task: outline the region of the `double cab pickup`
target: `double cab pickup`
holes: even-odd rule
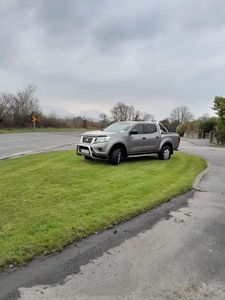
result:
[[[179,149],[180,137],[177,133],[170,133],[160,122],[147,122],[125,121],[123,122],[116,122],[101,131],[91,131],[83,133],[81,136],[80,142],[77,146],[76,151],[77,155],[84,156],[85,159],[109,159],[112,165],[117,165],[121,162],[121,158],[144,156],[152,154],[158,154],[159,159],[165,160],[169,160],[174,151]]]

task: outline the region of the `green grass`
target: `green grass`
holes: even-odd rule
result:
[[[0,266],[2,270],[5,266],[22,264],[37,255],[42,255],[59,250],[73,241],[78,240],[95,232],[103,230],[143,212],[184,192],[191,188],[194,179],[200,172],[206,168],[206,163],[203,159],[182,153],[176,152],[169,161],[159,161],[156,156],[144,158],[126,160],[118,166],[111,166],[108,162],[96,161],[85,161],[82,157],[76,156],[74,150],[34,155],[4,161],[0,161]]]
[[[18,133],[36,132],[59,132],[76,131],[81,131],[94,130],[91,128],[92,129],[72,128],[54,128],[50,127],[42,128],[37,128],[29,127],[31,128],[26,128],[16,129],[12,128],[8,129],[0,129],[0,134]]]

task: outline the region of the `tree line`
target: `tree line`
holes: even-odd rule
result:
[[[32,84],[22,90],[18,90],[16,94],[8,93],[0,93],[0,128],[16,128],[31,127],[31,117],[34,116],[38,117],[37,127],[72,128],[70,127],[81,128],[86,128],[90,127],[103,128],[116,121],[136,121],[140,120],[147,121],[154,121],[156,116],[136,109],[131,104],[130,106],[120,102],[113,106],[110,112],[110,117],[103,113],[99,114],[99,122],[96,122],[83,116],[71,118],[59,118],[53,113],[48,116],[43,115],[40,107],[39,100],[35,95],[37,87]],[[215,131],[215,135],[218,141],[218,142],[225,143],[225,99],[221,96],[216,96],[214,99],[214,104],[212,108],[214,110],[218,117],[211,117],[206,114],[196,120],[187,106],[183,106],[172,109],[168,118],[160,121],[169,131],[177,131],[182,136],[185,132],[196,131],[201,131],[206,133],[211,131]]]
[[[205,133],[206,134],[212,131],[214,132],[218,143],[225,144],[225,98],[221,96],[215,96],[213,105],[212,109],[214,110],[217,115],[217,117],[211,117],[207,114],[205,114],[201,117],[196,120],[186,120],[185,122],[181,122],[177,127],[176,130],[182,137],[185,133],[196,132],[200,133],[200,137],[205,137]]]
[[[136,109],[132,106],[125,105],[124,103],[119,102],[110,110],[111,116],[109,117],[103,113],[99,115],[99,122],[94,122],[84,116],[80,116],[72,118],[58,118],[53,112],[48,116],[43,115],[40,107],[39,100],[35,95],[37,87],[31,84],[22,90],[18,90],[16,94],[8,93],[0,93],[0,128],[16,128],[31,127],[31,117],[34,116],[38,117],[37,127],[46,127],[67,128],[71,127],[84,128],[95,126],[105,127],[111,123],[116,121],[137,120],[151,121],[155,119],[154,115],[146,113]]]
[[[15,95],[11,93],[0,93],[0,125],[3,127],[26,127],[30,123],[30,119],[32,115],[39,115],[40,111],[39,100],[35,97],[36,87],[33,85],[28,85],[25,89],[16,91],[18,92]]]
[[[17,90],[16,94],[8,93],[0,93],[0,128],[28,128],[32,126],[32,115],[38,118],[37,127],[68,128],[75,127],[79,127],[86,128],[90,121],[88,122],[85,117],[69,118],[58,118],[53,112],[48,116],[44,116],[41,111],[39,99],[35,95],[37,87],[31,84],[22,90]]]

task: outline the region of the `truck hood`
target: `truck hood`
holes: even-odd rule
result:
[[[98,131],[88,131],[90,132],[86,132],[82,133],[82,136],[97,137],[109,136],[116,135],[120,135],[125,133],[114,132],[110,132]]]

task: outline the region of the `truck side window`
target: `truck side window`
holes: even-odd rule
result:
[[[160,126],[161,133],[168,133],[167,129],[159,123],[159,128]]]
[[[151,134],[156,132],[157,130],[155,125],[153,124],[146,124],[145,127],[146,125],[145,129],[147,134]]]
[[[143,125],[141,124],[138,125],[133,128],[133,130],[137,130],[138,132],[138,134],[143,134],[144,132]]]

